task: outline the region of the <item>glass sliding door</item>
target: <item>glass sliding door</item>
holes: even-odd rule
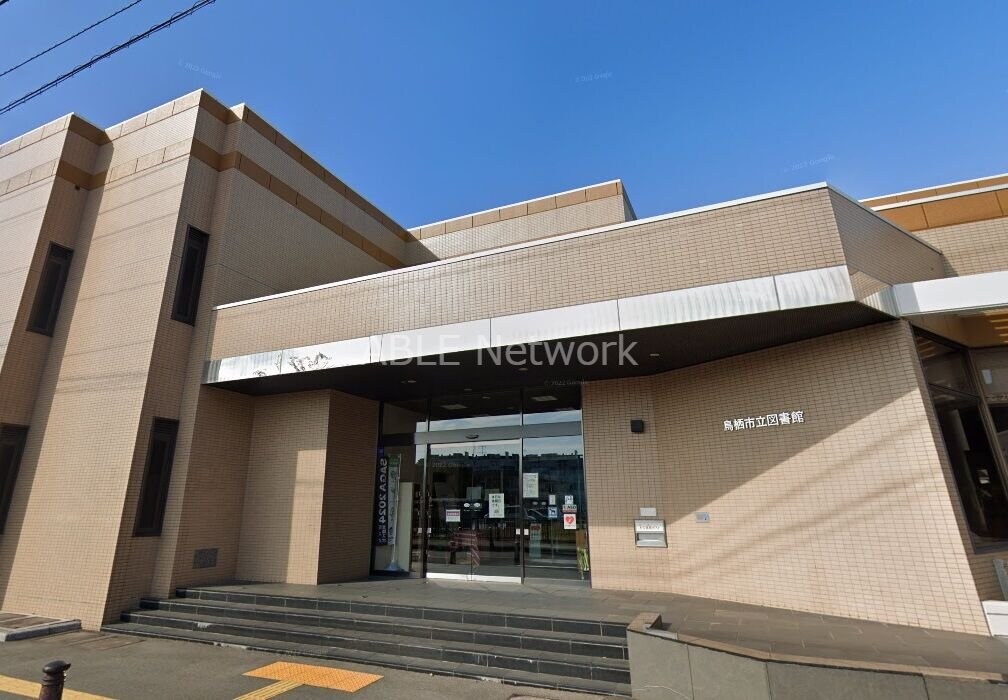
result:
[[[520,538],[516,534],[521,527],[519,493],[521,440],[502,440],[430,445],[427,467],[427,576],[448,575],[469,578],[521,578]]]
[[[581,413],[580,387],[575,384],[483,391],[383,402],[378,456],[372,574],[519,580],[523,578],[585,580],[590,574]]]
[[[555,437],[529,438],[523,439],[523,500],[524,529],[528,531],[524,545],[524,573],[527,578],[573,579],[587,579],[590,574],[587,533],[587,506],[585,494],[582,437],[578,435]]]

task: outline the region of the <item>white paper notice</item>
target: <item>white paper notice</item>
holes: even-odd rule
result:
[[[504,493],[488,493],[489,501],[489,518],[494,518],[501,519],[505,517],[504,510]]]
[[[445,509],[445,523],[459,523],[461,519],[461,509]]]
[[[548,505],[556,505],[556,495],[554,494],[549,494],[548,499]]]
[[[576,514],[572,513],[565,513],[563,516],[564,530],[574,530],[577,528],[576,521]]]
[[[525,473],[523,476],[523,498],[539,498],[539,477],[538,473]]]

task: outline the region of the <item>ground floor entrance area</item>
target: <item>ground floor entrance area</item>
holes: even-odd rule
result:
[[[564,697],[560,690],[628,697],[640,689],[671,688],[678,692],[653,696],[685,698],[737,697],[770,699],[802,697],[934,700],[938,698],[1003,698],[1008,692],[1004,670],[1008,661],[1008,649],[1001,640],[977,635],[932,630],[681,595],[605,590],[555,581],[534,581],[522,586],[485,582],[383,578],[376,580],[319,585],[253,584],[180,588],[173,600],[148,600],[102,631],[141,639],[166,638],[294,655],[343,664],[366,664],[376,676],[388,667],[457,678],[494,680],[498,683],[550,689],[549,697]],[[460,687],[439,697],[496,697],[477,688]],[[655,622],[645,637],[636,632],[643,617]],[[764,670],[763,664],[777,659],[789,667]]]
[[[587,504],[579,386],[575,386],[523,388],[489,392],[469,390],[459,395],[383,403],[381,414],[381,435],[377,458],[372,574],[479,581],[516,582],[532,579],[582,581],[590,580]]]

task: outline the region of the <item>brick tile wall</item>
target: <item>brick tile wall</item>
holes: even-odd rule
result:
[[[19,174],[29,171],[41,164],[60,157],[66,138],[66,127],[69,121],[68,115],[24,135],[19,139],[24,141],[24,145],[17,139],[0,146],[0,182]]]
[[[378,402],[332,391],[330,398],[329,429],[318,564],[318,582],[323,583],[362,579],[370,573],[371,537],[376,452],[378,433]]]
[[[310,392],[258,398],[255,403],[251,447],[243,508],[237,570],[238,580],[314,584],[318,582],[319,550],[330,416],[329,392]]]
[[[4,592],[2,607],[60,616],[75,616],[92,628],[103,619],[127,496],[136,485],[149,428],[144,402],[171,257],[186,163],[177,161],[116,182],[89,193],[57,329],[47,361],[31,423],[32,427],[19,478],[17,506],[8,525],[8,533],[19,545],[0,560]],[[55,557],[72,576],[43,577]]]
[[[329,212],[380,247],[402,260],[406,254],[406,243],[395,234],[299,164],[280,148],[266,140],[263,136],[246,123],[232,125],[238,129],[237,148],[289,185]]]
[[[842,264],[844,260],[827,190],[818,190],[660,221],[424,269],[407,269],[390,276],[219,310],[209,357],[219,358],[402,330],[667,290]]]
[[[835,192],[830,192],[831,199],[848,267],[853,271],[859,271],[888,284],[925,280],[944,276],[944,260],[942,254],[926,245],[918,238],[900,230],[880,216],[869,211]]]
[[[921,230],[915,234],[944,252],[947,261],[946,266],[946,275],[965,275],[1004,270],[1008,269],[1008,216],[981,221]]]
[[[641,379],[589,383],[584,388],[584,429],[593,586],[665,591],[890,622],[976,633],[986,632],[968,555],[959,532],[959,516],[928,418],[928,402],[922,394],[912,339],[906,325],[895,321]],[[668,523],[669,549],[638,549],[633,546],[632,522],[640,507],[654,506]],[[805,410],[806,424],[725,433],[722,420],[794,409]],[[630,434],[629,418],[643,418],[648,426],[645,434]],[[709,512],[710,523],[695,523],[697,511]]]
[[[25,330],[38,280],[39,268],[35,261],[37,250],[45,247],[42,230],[46,209],[52,193],[54,180],[48,179],[3,197],[0,212],[0,230],[4,231],[0,239],[0,388],[0,422],[26,423],[23,406],[23,391],[14,391],[13,382],[20,384],[26,378],[24,368],[14,369],[13,364],[24,365],[23,353],[39,352],[38,344]],[[47,343],[43,341],[41,351],[47,350]],[[20,352],[19,346],[26,346]]]
[[[470,227],[408,243],[406,247],[406,264],[418,264],[548,237],[627,221],[630,217],[624,196],[620,194],[590,201]]]
[[[241,412],[236,417],[226,411],[213,411],[214,420],[200,420],[207,391],[201,384],[205,344],[212,327],[212,309],[214,305],[381,270],[385,266],[278,199],[263,195],[261,188],[234,169],[218,173],[200,162],[192,161],[190,181],[194,197],[201,193],[210,210],[188,220],[212,235],[198,317],[184,383],[184,396],[181,410],[180,441],[161,550],[152,589],[162,596],[170,593],[177,585],[224,580],[234,575],[238,548],[231,535],[240,528],[240,518],[235,519],[233,505],[209,521],[201,511],[209,499],[200,486],[208,481],[220,480],[235,492],[244,493],[245,475],[236,458],[223,463],[200,451],[198,444],[217,444],[219,431],[231,431],[240,436],[249,432]],[[219,570],[191,570],[194,549],[218,547]],[[240,448],[236,442],[233,447],[248,456],[250,445]]]

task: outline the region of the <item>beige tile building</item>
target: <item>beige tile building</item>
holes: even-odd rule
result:
[[[149,596],[167,597],[179,586],[241,581],[316,584],[388,575],[514,582],[569,579],[599,588],[670,592],[937,629],[988,634],[982,601],[1004,599],[995,568],[1008,547],[1008,175],[857,201],[824,183],[640,219],[619,179],[406,230],[243,105],[227,108],[201,90],[104,130],[70,114],[0,147],[0,610],[75,618],[94,629]]]

